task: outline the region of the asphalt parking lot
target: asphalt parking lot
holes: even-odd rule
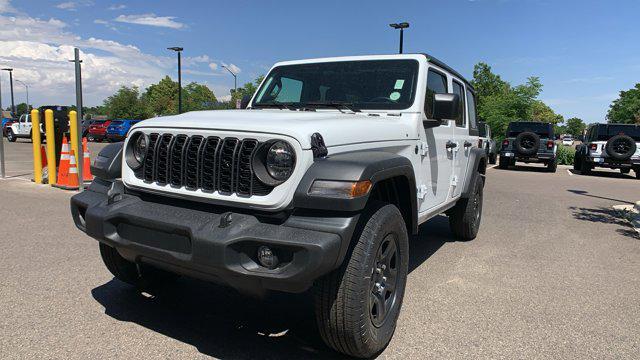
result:
[[[565,359],[601,358],[640,359],[640,239],[631,227],[617,217],[610,206],[640,200],[640,181],[631,176],[609,171],[595,176],[582,176],[560,166],[556,174],[546,173],[536,166],[508,170],[488,169],[482,225],[478,237],[470,242],[454,241],[445,217],[437,217],[424,224],[410,246],[410,273],[404,303],[394,338],[381,357],[390,359],[423,358],[542,358]],[[68,200],[72,193],[29,182],[31,143],[20,140],[12,145],[5,142],[9,179],[0,180],[0,255],[0,359],[186,358],[264,359],[339,358],[322,344],[315,330],[307,294],[292,296],[277,295],[261,302],[239,296],[228,289],[190,279],[181,279],[175,287],[156,294],[141,294],[112,277],[100,261],[97,242],[75,229],[70,216]],[[94,153],[103,145],[91,144]]]

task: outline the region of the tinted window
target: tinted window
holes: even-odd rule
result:
[[[468,89],[466,90],[468,106],[469,121],[470,125],[470,129],[474,129],[478,127],[477,121],[476,118],[476,110],[475,97],[473,93]],[[481,129],[485,126],[480,126]]]
[[[429,70],[427,78],[427,87],[425,105],[425,113],[428,118],[433,118],[433,103],[435,94],[448,93],[448,89],[446,76],[440,73],[433,70]]]
[[[109,124],[112,126],[118,126],[123,124],[123,121],[113,121]]]
[[[374,60],[370,61],[351,61],[288,65],[277,67],[271,71],[257,93],[256,99],[252,106],[257,108],[271,104],[286,103],[291,106],[308,107],[322,106],[316,103],[344,102],[360,109],[406,109],[412,105],[415,95],[415,87],[417,82],[418,64],[416,60]]]
[[[464,89],[462,85],[454,80],[453,85],[453,93],[459,95],[459,112],[458,116],[455,120],[456,126],[461,127],[465,127],[465,113],[464,109],[466,108],[465,103]]]
[[[636,141],[640,141],[640,126],[630,125],[604,125],[598,126],[597,137],[597,141],[606,141],[612,137],[621,134],[626,135],[632,137]]]
[[[546,137],[553,137],[550,124],[543,123],[529,122],[513,122],[509,124],[507,132],[507,137],[514,137],[523,132],[533,132],[541,136]]]
[[[478,124],[479,136],[482,137],[486,137],[487,135],[486,126],[487,125],[481,122]]]

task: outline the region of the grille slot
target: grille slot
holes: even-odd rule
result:
[[[223,195],[237,194],[239,196],[261,196],[268,195],[274,188],[259,181],[252,169],[252,159],[261,142],[254,139],[221,138],[213,136],[209,137],[165,134],[151,133],[149,137],[148,151],[141,172],[136,172],[135,176],[142,179],[148,183],[155,183],[162,186],[168,184],[175,188],[184,188],[191,191],[200,190],[204,192],[212,192],[216,191]]]

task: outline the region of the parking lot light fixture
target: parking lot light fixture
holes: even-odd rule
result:
[[[234,78],[234,93],[238,92],[237,91],[237,74],[232,71],[227,65],[222,65],[222,67],[226,69]]]
[[[28,84],[27,84],[20,80],[16,79],[16,83],[17,82],[21,84],[25,87],[26,91],[26,96],[27,112],[31,111],[30,110],[29,95],[29,88]]]
[[[178,114],[182,113],[182,99],[181,78],[181,53],[184,49],[181,47],[169,47],[168,50],[171,50],[177,52],[178,60],[178,83],[179,87],[178,92]]]
[[[407,22],[403,22],[399,23],[395,23],[389,24],[389,26],[395,29],[399,29],[400,30],[400,34],[399,53],[402,54],[403,52],[403,33],[404,29],[409,28],[410,24]]]
[[[16,110],[14,100],[13,81],[12,74],[13,68],[4,68],[1,70],[7,71],[9,72],[10,78],[10,82],[11,100],[11,104],[12,104],[11,108],[12,114],[14,117],[16,114]]]

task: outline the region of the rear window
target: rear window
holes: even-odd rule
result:
[[[478,124],[479,136],[482,137],[486,137],[487,133],[486,131],[486,127],[484,123],[480,123]]]
[[[605,141],[609,140],[612,136],[623,134],[632,137],[636,142],[640,141],[640,126],[630,125],[604,125],[598,127],[597,137],[597,141]]]
[[[553,137],[553,132],[552,132],[550,124],[543,123],[527,122],[513,122],[509,124],[507,131],[507,137],[515,137],[519,134],[523,132],[533,132],[543,137]]]
[[[113,121],[109,124],[112,126],[118,126],[123,124],[123,121]]]

